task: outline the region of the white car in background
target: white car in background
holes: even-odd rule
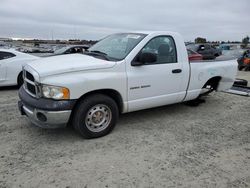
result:
[[[16,85],[21,86],[23,82],[22,72],[22,68],[25,64],[34,60],[36,60],[40,57],[38,57],[20,52],[17,51],[13,49],[0,49],[0,86],[12,86]]]

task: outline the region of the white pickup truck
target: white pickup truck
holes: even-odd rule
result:
[[[222,91],[230,88],[234,82],[237,70],[237,63],[235,60],[229,61],[189,62],[186,48],[183,39],[178,33],[170,32],[137,32],[133,33],[120,33],[111,35],[100,41],[83,54],[65,55],[40,59],[25,66],[23,70],[24,82],[23,86],[19,89],[19,108],[22,114],[27,116],[32,123],[43,128],[57,128],[72,124],[79,133],[86,138],[94,138],[103,136],[111,132],[117,122],[119,114],[170,104],[193,100],[197,98],[203,93],[205,88],[212,90]]]

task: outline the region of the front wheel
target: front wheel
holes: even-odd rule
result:
[[[117,120],[118,120],[119,112],[116,102],[111,98],[105,95],[101,94],[97,94],[86,97],[82,100],[78,105],[74,111],[73,120],[72,122],[75,129],[85,138],[96,138],[104,136],[110,133],[113,129],[116,124]]]
[[[22,72],[20,72],[17,78],[17,83],[19,89],[23,84],[24,81],[23,78]]]

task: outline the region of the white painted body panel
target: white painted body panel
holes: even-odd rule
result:
[[[44,77],[40,77],[40,82],[51,85],[61,86],[69,88],[70,92],[70,99],[78,99],[83,95],[89,92],[97,90],[106,89],[112,89],[120,93],[124,104],[124,111],[127,111],[127,79],[125,69],[125,62],[120,62],[122,63],[117,63],[114,67],[110,68],[102,68],[91,70],[71,72],[62,74],[48,76]]]
[[[229,89],[232,85],[236,75],[237,67],[236,61],[204,62],[189,63],[186,48],[183,39],[179,34],[172,32],[139,32],[148,34],[128,55],[124,60],[115,62],[107,61],[84,55],[69,55],[52,57],[41,59],[36,62],[29,63],[29,67],[39,74],[38,83],[67,87],[70,91],[70,99],[78,99],[85,94],[93,91],[105,89],[111,89],[117,91],[121,96],[123,103],[123,113],[149,108],[190,100],[194,99],[198,97],[204,84],[211,78],[217,76],[222,77],[218,90],[222,90]],[[149,65],[133,67],[131,63],[134,58],[147,42],[153,38],[162,35],[168,35],[173,37],[176,45],[177,51],[178,63],[169,64]],[[181,74],[173,74],[172,69],[182,69]],[[141,89],[132,89],[139,86]]]
[[[133,111],[164,105],[176,103],[182,101],[186,95],[186,91],[189,79],[189,66],[187,61],[188,57],[186,52],[186,48],[183,41],[182,37],[178,34],[173,32],[153,32],[148,35],[126,58],[126,67],[128,83],[128,107],[129,111]],[[134,58],[145,45],[153,38],[162,35],[167,35],[173,37],[177,50],[177,63],[165,64],[148,65],[135,67],[131,66],[131,63]],[[182,72],[179,74],[173,74],[172,71],[174,69],[182,69]],[[138,87],[150,85],[150,87],[139,89],[130,89],[133,87],[140,86]]]
[[[236,60],[218,61],[212,61],[196,62],[190,63],[191,69],[190,83],[185,101],[191,100],[197,97],[198,97],[201,92],[201,90],[204,85],[209,79],[217,76],[221,77],[217,91],[224,91],[231,88],[235,80],[235,78],[237,74],[237,60],[235,59]]]
[[[31,55],[19,52],[15,50],[11,49],[0,49],[0,51],[5,52],[9,52],[15,54],[15,57],[10,58],[6,59],[0,60],[0,86],[8,86],[17,85],[17,78],[20,73],[21,73],[22,69],[23,66],[27,64],[27,63],[38,59],[38,57]]]
[[[33,61],[31,66],[35,69],[39,70],[39,74],[42,78],[43,77],[65,73],[75,72],[82,71],[92,70],[109,68],[113,67],[116,63],[117,62],[108,61],[100,59],[94,58],[94,57],[81,54],[68,54],[70,55],[66,55],[54,56],[40,59],[34,62]]]

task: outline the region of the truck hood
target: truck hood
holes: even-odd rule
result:
[[[39,75],[41,77],[53,75],[66,73],[71,72],[80,71],[93,70],[100,69],[104,69],[113,67],[116,63],[116,62],[109,61],[96,58],[95,58],[91,56],[80,54],[74,54],[70,55],[63,55],[38,59],[38,60],[28,63],[28,65],[36,71]]]

